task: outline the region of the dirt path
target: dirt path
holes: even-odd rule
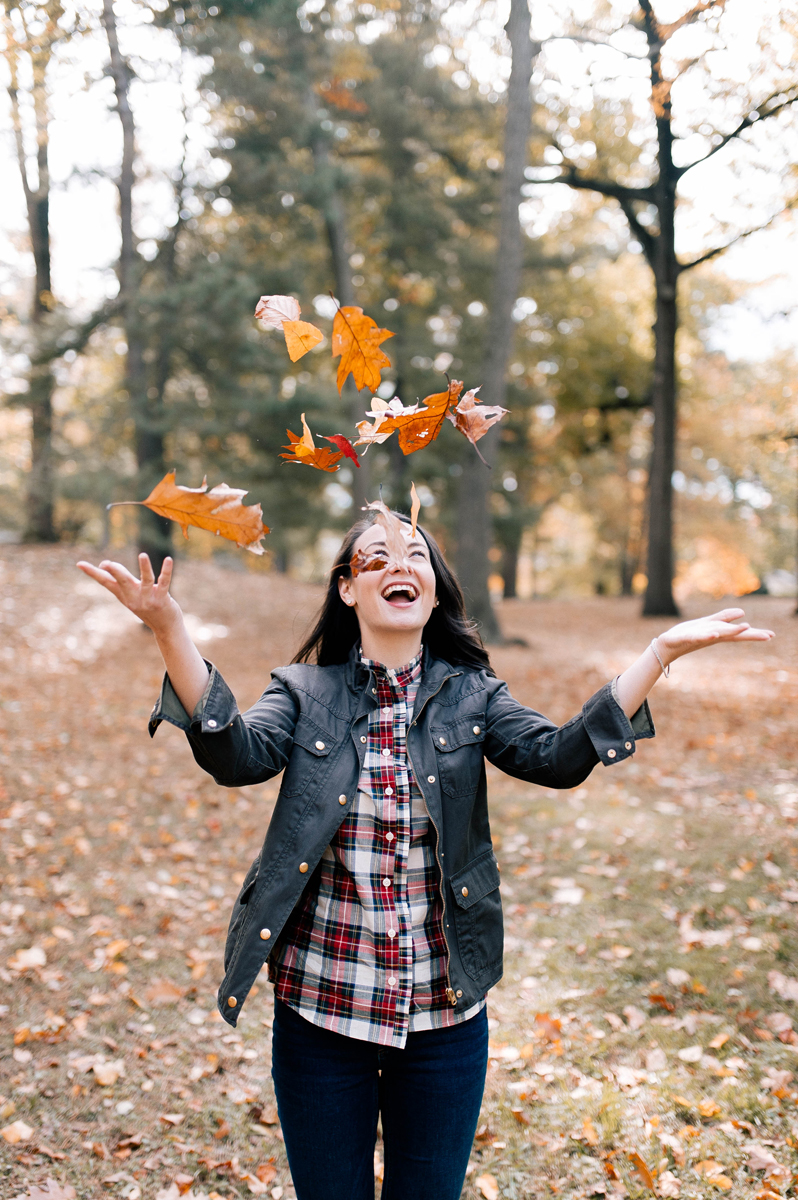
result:
[[[750,618],[778,630],[770,647],[721,648],[676,666],[651,699],[658,738],[640,746],[635,761],[595,772],[583,787],[564,794],[529,787],[490,772],[495,835],[507,917],[506,977],[490,996],[493,1062],[466,1196],[540,1197],[614,1194],[680,1196],[784,1194],[798,1167],[795,1006],[798,995],[794,909],[798,899],[798,742],[796,724],[798,623],[789,602],[756,597],[746,604]],[[180,733],[164,726],[150,743],[145,725],[162,676],[153,640],[73,569],[73,550],[4,548],[0,557],[0,733],[2,864],[0,903],[0,1198],[23,1196],[48,1177],[75,1188],[78,1197],[293,1196],[273,1104],[269,1072],[270,989],[263,985],[232,1032],[213,1011],[224,928],[237,885],[261,841],[277,787],[224,790],[199,773]],[[496,651],[494,664],[519,698],[563,721],[642,649],[658,627],[637,617],[637,601],[598,600],[504,605],[503,626],[528,644]],[[258,697],[271,668],[288,660],[319,599],[319,590],[269,575],[181,563],[176,591],[205,655],[217,662],[244,707]]]

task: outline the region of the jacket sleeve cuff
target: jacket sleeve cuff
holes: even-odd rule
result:
[[[163,720],[186,732],[214,733],[228,727],[239,713],[235,699],[221,675],[211,662],[204,660],[209,671],[209,679],[203,694],[190,717],[175,692],[168,674],[164,675],[160,696],[153,709],[148,724],[149,734],[153,736]]]
[[[655,737],[655,731],[647,700],[629,720],[617,700],[617,680],[612,680],[592,696],[583,707],[584,727],[601,762],[606,766],[620,762],[634,754],[637,740]]]

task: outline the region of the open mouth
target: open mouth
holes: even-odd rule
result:
[[[419,590],[414,584],[407,582],[398,582],[387,585],[382,591],[381,596],[389,603],[396,606],[404,604],[412,604],[419,596]]]

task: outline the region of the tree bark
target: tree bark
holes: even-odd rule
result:
[[[506,394],[506,374],[513,341],[512,311],[516,300],[521,272],[522,238],[519,210],[531,123],[531,101],[530,86],[533,57],[529,0],[513,0],[506,29],[513,57],[508,87],[498,243],[487,334],[487,351],[483,371],[480,397],[489,404],[503,405]],[[479,623],[481,635],[486,642],[501,642],[502,635],[488,591],[489,562],[488,555],[493,539],[491,508],[491,474],[471,451],[464,462],[460,481],[457,520],[457,568],[470,614]],[[481,441],[480,446],[487,462],[492,465],[497,455],[499,432],[495,426]]]
[[[128,63],[120,51],[113,0],[103,0],[102,19],[108,40],[110,55],[109,72],[113,81],[123,140],[122,162],[117,184],[119,199],[121,246],[117,270],[127,347],[125,381],[135,426],[135,447],[138,469],[138,485],[144,496],[164,474],[163,414],[160,403],[151,403],[147,394],[147,375],[144,354],[146,345],[139,306],[140,261],[135,244],[132,215],[132,195],[135,178],[135,124],[129,98],[132,73]],[[166,556],[171,550],[171,522],[145,509],[141,510],[139,518],[139,550],[149,555],[157,579]]]
[[[29,377],[28,405],[31,416],[31,465],[27,489],[26,518],[23,540],[30,543],[50,543],[57,540],[54,518],[55,481],[52,442],[53,413],[52,400],[55,385],[51,359],[41,353],[47,334],[47,317],[54,305],[51,287],[51,244],[49,218],[49,118],[46,76],[54,42],[58,39],[57,13],[50,4],[47,10],[48,21],[43,33],[31,36],[24,12],[19,10],[33,73],[32,96],[36,130],[36,188],[30,184],[19,101],[18,46],[8,7],[5,14],[5,27],[9,73],[9,93],[16,154],[25,199],[27,220],[35,270],[30,319],[33,333],[34,351]]]

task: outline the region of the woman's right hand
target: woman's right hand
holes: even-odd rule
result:
[[[155,580],[150,560],[146,552],[138,555],[140,579],[136,579],[122,564],[105,559],[97,566],[82,560],[76,564],[85,574],[102,585],[156,634],[169,634],[182,624],[182,611],[169,592],[173,568],[172,557],[165,557],[159,579]]]

